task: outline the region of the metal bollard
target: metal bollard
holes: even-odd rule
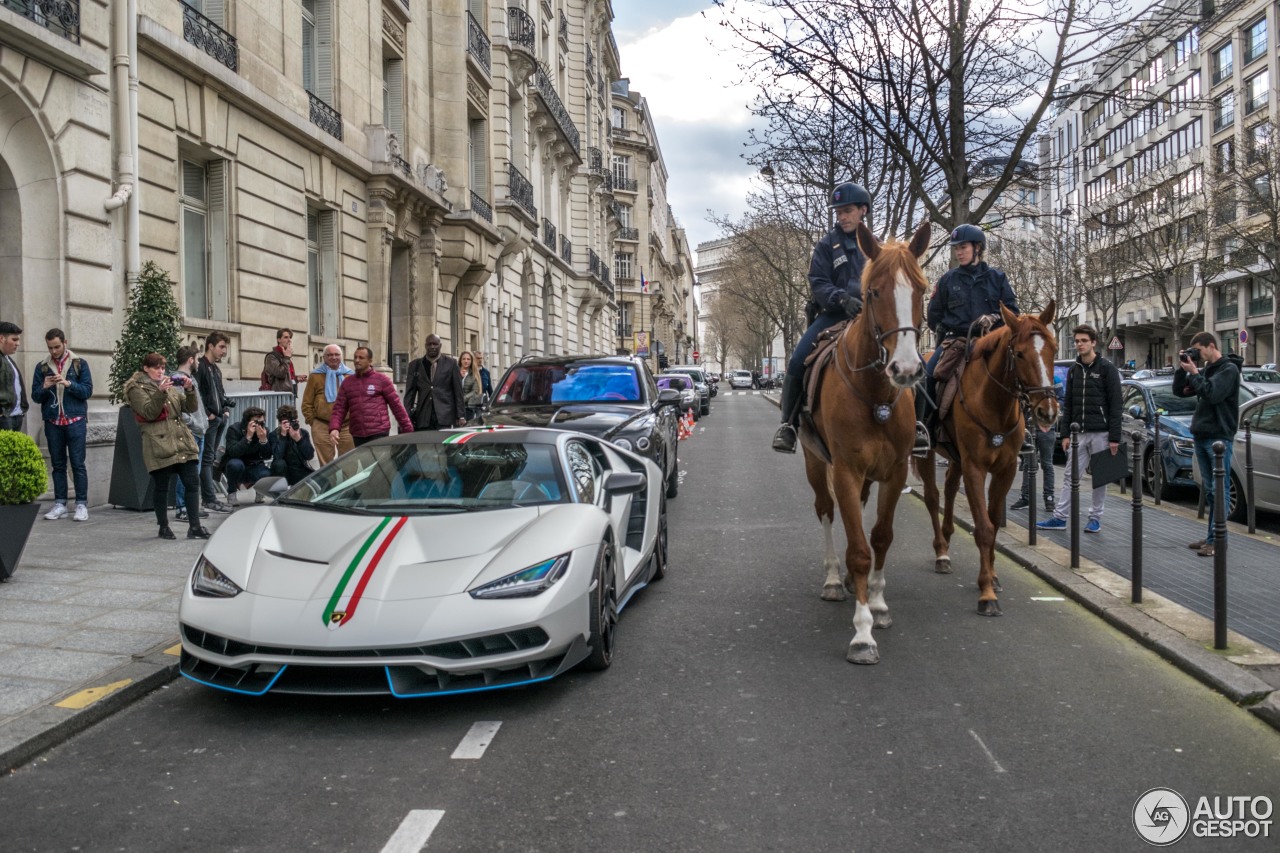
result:
[[[1071,488],[1070,519],[1071,536],[1070,543],[1070,567],[1074,569],[1080,566],[1079,486],[1080,488],[1078,463],[1080,423],[1072,423],[1070,427],[1071,432],[1070,447]]]
[[[1247,513],[1248,531],[1251,535],[1256,533],[1256,519],[1254,493],[1254,469],[1252,457],[1252,439],[1250,422],[1246,421],[1244,425],[1245,435],[1245,465],[1246,473],[1245,496]],[[1237,495],[1237,501],[1241,497]]]
[[[1226,572],[1227,540],[1224,471],[1225,444],[1219,440],[1213,443],[1214,463],[1214,649],[1227,649],[1227,577]]]
[[[1136,604],[1142,603],[1143,544],[1142,513],[1142,491],[1140,479],[1142,460],[1140,443],[1143,437],[1141,431],[1135,431],[1132,436],[1132,473],[1134,484],[1132,501],[1131,576],[1131,601]]]
[[[1163,477],[1163,459],[1160,442],[1160,413],[1156,411],[1153,418],[1154,426],[1153,449],[1153,493],[1154,505],[1161,506],[1161,493]]]
[[[1028,476],[1028,493],[1030,497],[1028,504],[1028,544],[1033,545],[1037,544],[1036,510],[1038,502],[1036,483],[1039,465],[1037,436],[1032,435],[1032,444],[1030,453],[1027,459],[1029,465]]]

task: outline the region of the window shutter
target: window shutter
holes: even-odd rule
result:
[[[224,0],[203,0],[201,10],[205,17],[226,30],[227,26],[225,19],[225,4]]]
[[[386,75],[385,84],[387,91],[388,113],[384,118],[388,130],[396,135],[401,144],[402,152],[408,151],[404,133],[404,97],[403,60],[389,60],[386,64]]]
[[[327,104],[336,108],[334,93],[334,49],[333,0],[318,0],[315,10],[316,74],[316,95]]]
[[[195,201],[203,202],[207,201],[205,182],[206,173],[205,168],[202,164],[186,160],[182,160],[182,196]]]
[[[471,190],[483,198],[488,199],[489,181],[489,160],[487,144],[487,122],[482,119],[473,119],[470,124],[471,172]]]
[[[321,322],[322,334],[335,338],[339,333],[339,315],[340,297],[337,273],[337,213],[333,211],[322,211],[318,217],[319,231],[319,242],[321,249],[321,267],[322,309]]]
[[[207,175],[209,226],[208,234],[210,311],[212,319],[229,321],[229,267],[228,222],[226,198],[227,164],[226,160],[213,160],[206,165]]]

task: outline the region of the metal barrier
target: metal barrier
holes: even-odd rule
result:
[[[1244,425],[1245,437],[1245,469],[1246,473],[1245,494],[1248,528],[1250,534],[1256,534],[1256,516],[1254,494],[1254,469],[1252,455],[1252,438],[1250,421],[1246,421]],[[1237,501],[1241,496],[1237,495]]]
[[[1226,559],[1228,546],[1227,539],[1225,494],[1226,494],[1224,462],[1225,445],[1221,440],[1213,443],[1214,465],[1214,649],[1222,650],[1227,648],[1227,590]]]
[[[1156,411],[1153,418],[1154,427],[1153,450],[1153,480],[1152,484],[1154,505],[1161,506],[1161,493],[1163,485],[1164,473],[1163,455],[1160,440],[1160,413]]]
[[[246,408],[255,407],[263,409],[266,414],[266,423],[269,430],[277,425],[276,415],[280,407],[285,404],[298,406],[297,397],[290,391],[248,391],[246,392],[227,392],[226,397],[237,402],[229,416],[229,423],[239,423]],[[225,445],[225,429],[219,447],[220,451]]]
[[[1031,546],[1037,544],[1037,529],[1036,512],[1038,501],[1036,482],[1040,462],[1036,437],[1032,434],[1030,450],[1025,462],[1028,466],[1028,480],[1027,484],[1028,504],[1028,542]]]

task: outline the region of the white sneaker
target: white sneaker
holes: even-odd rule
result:
[[[238,493],[232,491],[228,496],[227,505],[234,509],[239,507]]]
[[[61,503],[55,503],[51,510],[43,516],[47,520],[57,520],[67,515],[68,511],[66,505]]]
[[[77,504],[75,508],[73,520],[77,522],[87,521],[89,517],[87,506],[83,504]]]

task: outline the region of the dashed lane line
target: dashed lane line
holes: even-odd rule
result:
[[[450,758],[455,759],[480,759],[495,736],[502,723],[498,721],[482,721],[474,723]]]
[[[998,761],[993,754],[977,733],[973,730],[969,730],[969,734],[973,737],[987,757],[993,765],[996,773],[1005,773],[1006,771]]]
[[[417,853],[425,847],[431,835],[445,814],[444,810],[413,810],[408,813],[395,832],[382,849],[382,853]]]

